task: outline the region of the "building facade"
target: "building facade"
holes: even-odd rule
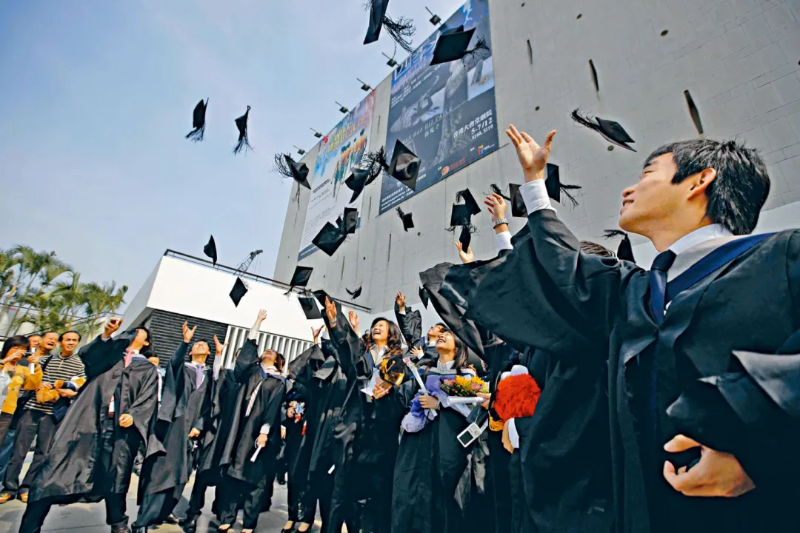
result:
[[[360,227],[331,258],[318,250],[298,260],[317,189],[325,183],[311,182],[311,191],[294,185],[286,216],[274,279],[288,282],[297,264],[314,267],[310,285],[347,301],[347,290],[361,285],[363,294],[357,302],[370,309],[370,317],[390,313],[397,291],[407,294],[409,303],[418,302],[419,272],[441,262],[457,262],[456,235],[445,231],[456,192],[468,187],[478,199],[495,184],[506,190],[509,182],[523,182],[514,149],[503,132],[510,123],[541,141],[552,128],[557,130],[550,161],[559,166],[561,182],[582,186],[575,196],[580,205],[554,204],[561,218],[580,239],[592,240],[615,249],[618,241],[604,241],[604,230],[617,228],[622,189],[638,179],[645,157],[663,143],[700,137],[686,97],[690,94],[706,137],[716,139],[736,138],[759,150],[768,165],[772,188],[757,232],[800,226],[800,26],[800,3],[794,0],[640,0],[531,2],[488,0],[498,148],[399,204],[404,212],[413,214],[415,228],[406,232],[393,209],[379,214],[386,174],[365,189],[360,200]],[[390,153],[394,145],[391,116],[395,71],[368,96],[375,101],[368,135],[371,150],[384,144]],[[636,153],[613,147],[592,131],[573,124],[569,114],[575,109],[620,122],[635,140]],[[476,258],[488,258],[496,253],[489,213],[484,211],[472,219],[479,231],[471,241]],[[648,267],[656,251],[643,238],[632,236],[637,262]],[[302,157],[314,176],[323,141]],[[512,233],[520,229],[525,219],[512,220]],[[408,61],[398,66],[399,71],[411,67]]]

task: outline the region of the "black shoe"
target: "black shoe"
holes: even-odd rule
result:
[[[180,524],[182,528],[185,533],[195,533],[197,528],[197,517],[192,517],[194,518],[189,518],[182,520]]]
[[[145,525],[144,527],[136,526],[135,523],[132,527],[132,533],[147,533],[147,528]]]

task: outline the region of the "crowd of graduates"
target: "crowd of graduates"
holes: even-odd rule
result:
[[[800,234],[794,231],[752,235],[769,191],[769,178],[759,154],[737,143],[697,140],[663,146],[646,159],[639,181],[623,191],[620,227],[648,238],[659,252],[649,272],[593,242],[578,241],[556,216],[543,180],[555,132],[541,145],[511,125],[507,133],[516,148],[526,182],[518,189],[528,214],[527,225],[513,237],[509,234],[505,199],[498,193],[485,197],[496,235],[498,256],[478,262],[459,242],[460,265],[443,263],[420,273],[423,289],[442,321],[423,331],[421,316],[397,293],[394,317],[379,317],[363,329],[358,316],[321,291],[313,292],[325,325],[313,331],[314,345],[290,363],[272,349],[259,354],[256,340],[267,311],[260,312],[231,369],[222,367],[223,343],[194,340],[195,329],[183,324],[183,340],[160,375],[150,332],[142,326],[120,333],[121,320],[110,320],[101,336],[76,353],[79,337],[71,331],[60,336],[61,353],[50,357],[58,338],[51,332],[38,339],[10,338],[2,350],[4,401],[0,435],[12,426],[16,431],[0,501],[18,497],[28,503],[19,531],[39,532],[52,505],[104,501],[111,531],[144,531],[170,519],[191,475],[195,476],[187,511],[179,523],[186,532],[196,531],[209,487],[216,487],[212,508],[219,532],[232,528],[242,510],[243,531],[255,531],[260,513],[270,507],[274,483],[287,474],[289,517],[283,531],[309,531],[319,516],[323,531],[458,533],[465,531],[566,532],[795,531],[796,459],[800,350]],[[137,518],[129,528],[125,500],[135,468],[139,473]],[[22,460],[36,435],[35,457],[21,486],[18,480]]]

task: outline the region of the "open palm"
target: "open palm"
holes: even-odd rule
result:
[[[535,179],[543,179],[543,172],[545,168],[550,154],[553,138],[556,132],[555,130],[551,131],[547,136],[543,146],[540,146],[531,136],[524,132],[519,132],[514,125],[510,125],[506,132],[514,145],[517,151],[518,158],[526,176],[526,181],[531,181]]]

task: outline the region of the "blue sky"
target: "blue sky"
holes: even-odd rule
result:
[[[362,46],[368,18],[360,0],[312,0],[276,2],[249,0],[144,0],[131,2],[30,0],[0,2],[0,224],[0,249],[19,243],[54,252],[82,273],[83,281],[115,281],[129,286],[131,299],[167,247],[198,256],[210,233],[214,234],[223,264],[235,265],[253,249],[264,249],[257,273],[272,276],[291,184],[270,171],[273,154],[293,150],[293,143],[308,150],[316,141],[309,126],[326,133],[342,118],[334,99],[351,108],[364,97],[356,76],[375,86],[390,73],[381,52],[393,54],[393,42],[384,34],[378,43]],[[420,43],[433,31],[425,5],[446,19],[464,0],[394,0],[389,7],[390,15],[411,17],[418,25],[414,43]],[[194,144],[182,138],[191,128],[191,111],[199,99],[210,97],[205,142]],[[231,154],[237,136],[233,120],[244,112],[250,104],[249,138],[254,150],[245,157]]]

